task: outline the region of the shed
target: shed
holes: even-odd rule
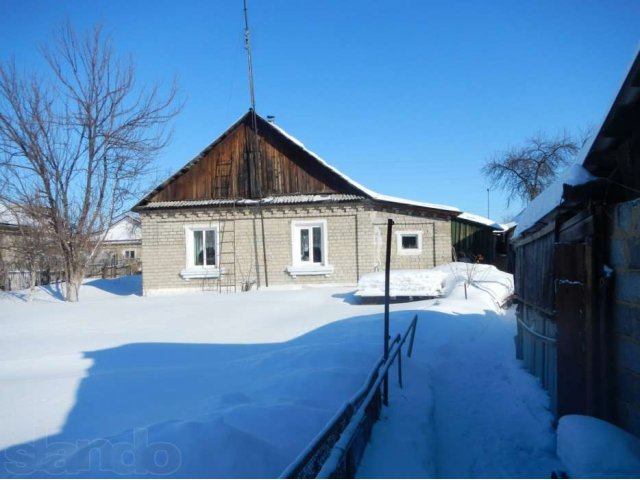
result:
[[[636,56],[619,91],[595,134],[579,155],[577,161],[550,187],[534,200],[521,216],[514,240],[515,252],[515,284],[518,313],[517,354],[549,391],[553,410],[559,416],[570,414],[587,414],[613,422],[635,434],[640,435],[640,203],[640,54]]]

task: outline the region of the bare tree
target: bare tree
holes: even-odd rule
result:
[[[577,139],[565,132],[552,137],[539,133],[531,137],[521,146],[513,147],[490,158],[481,170],[492,186],[502,188],[508,195],[508,204],[514,199],[519,199],[525,202],[531,201],[543,191],[555,178],[561,168],[567,166],[586,141],[587,133],[581,139]]]
[[[29,279],[30,294],[28,298],[32,300],[38,280],[41,280],[46,271],[50,274],[51,268],[56,269],[58,263],[59,255],[48,225],[39,223],[25,215],[25,210],[22,206],[2,204],[0,208],[5,210],[9,215],[16,230],[16,234],[11,237],[2,248],[6,250],[11,259],[11,266],[21,275],[27,274]]]
[[[49,72],[47,76],[19,74],[13,61],[0,67],[0,199],[19,205],[36,225],[45,225],[56,245],[64,262],[67,301],[76,301],[86,266],[94,255],[102,240],[100,232],[105,232],[130,201],[141,193],[141,182],[149,172],[156,155],[169,141],[166,125],[177,112],[175,84],[163,95],[157,85],[140,89],[135,82],[135,69],[132,61],[115,58],[111,41],[103,35],[100,26],[83,36],[78,36],[67,22],[57,30],[51,43],[41,50]]]

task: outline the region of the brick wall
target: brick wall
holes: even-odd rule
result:
[[[265,265],[262,241],[264,236],[266,247],[266,267],[269,285],[323,284],[344,284],[355,285],[362,274],[384,269],[387,218],[393,218],[396,223],[394,231],[422,231],[422,253],[414,256],[401,256],[397,254],[397,234],[392,237],[392,268],[426,268],[449,261],[451,257],[450,221],[431,217],[406,215],[397,210],[381,210],[362,204],[327,204],[320,206],[312,205],[263,207],[261,213],[257,209],[239,207],[232,209],[190,209],[155,211],[146,211],[141,214],[143,235],[143,286],[145,293],[156,293],[173,289],[201,290],[216,282],[209,280],[184,280],[179,274],[186,266],[186,248],[185,225],[219,225],[221,245],[220,252],[222,264],[231,257],[235,260],[236,283],[239,287],[244,283],[258,283],[265,285]],[[296,220],[327,220],[327,260],[335,268],[330,275],[292,277],[286,268],[292,264],[292,223]]]
[[[612,234],[610,242],[610,262],[615,271],[614,304],[614,341],[616,380],[615,382],[618,420],[622,427],[640,436],[640,200],[619,204],[614,208]]]

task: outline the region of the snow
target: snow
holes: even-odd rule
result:
[[[505,230],[504,226],[488,218],[478,215],[467,212],[464,212],[456,218],[487,226],[499,231]]]
[[[16,210],[16,208],[11,208],[7,206],[7,204],[0,202],[0,224],[12,225],[16,226],[20,224],[21,220],[23,225],[28,223],[28,222],[23,213]]]
[[[455,281],[452,271],[428,270],[392,270],[390,273],[390,297],[439,297],[446,296],[454,286]],[[385,293],[385,272],[374,272],[363,275],[358,282],[358,289],[355,295],[359,297],[383,297]]]
[[[640,439],[609,423],[596,418],[579,415],[568,415],[561,418],[559,422],[557,447],[558,455],[566,467],[570,478],[637,478],[640,473]]]
[[[547,214],[561,204],[563,192],[563,185],[566,184],[574,186],[586,183],[595,179],[585,168],[578,164],[573,164],[557,177],[556,180],[528,205],[518,217],[518,224],[514,234],[514,238],[519,236],[534,225]]]
[[[513,291],[513,278],[491,265],[459,262],[452,262],[431,269],[409,270],[391,270],[390,275],[390,297],[446,297],[458,282],[473,283],[476,287],[484,290],[493,298],[499,307],[506,301]],[[385,291],[385,272],[373,272],[362,276],[358,283],[358,289],[354,295],[361,298],[375,297],[384,297]]]
[[[458,208],[446,205],[415,201],[393,196],[381,194],[367,188],[352,179],[331,165],[315,153],[310,150],[298,139],[279,126],[273,123],[268,124],[282,135],[302,149],[325,167],[331,170],[350,184],[370,197],[376,200],[387,202],[396,203],[427,208],[443,210],[454,212],[461,212]]]
[[[40,288],[32,302],[24,302],[24,291],[0,294],[0,476],[131,477],[277,477],[300,453],[344,404],[361,388],[381,353],[381,306],[363,305],[343,286],[258,291],[221,295],[208,292],[166,297],[140,297],[140,276],[113,280],[93,280],[82,286],[80,304],[64,303],[57,285]],[[513,339],[516,329],[513,313],[500,310],[496,304],[509,294],[512,276],[481,266],[483,281],[469,287],[467,301],[460,284],[445,298],[391,305],[391,335],[405,331],[414,314],[419,316],[414,357],[403,362],[405,388],[400,391],[392,380],[391,403],[376,428],[360,474],[419,475],[434,472],[446,476],[546,476],[557,463],[548,399],[533,376],[526,373],[515,360]],[[461,278],[468,274],[465,265],[453,265],[448,271]],[[393,454],[385,456],[375,454],[378,447]]]
[[[463,287],[459,283],[447,298],[430,300],[419,322],[413,356],[403,363],[404,388],[400,389],[392,372],[390,386],[390,405],[382,410],[381,420],[374,426],[372,438],[358,471],[359,478],[550,478],[552,471],[564,469],[555,454],[555,437],[552,426],[553,416],[548,409],[548,397],[534,377],[524,373],[520,364],[515,358],[513,339],[516,333],[514,309],[504,310],[497,307],[495,298],[507,298],[512,292],[510,275],[488,269],[483,274],[496,281],[491,294],[472,285],[468,290],[469,299],[465,301]]]
[[[126,215],[116,222],[115,222],[105,235],[104,241],[109,242],[133,242],[140,241],[142,237],[142,230],[139,220],[128,215]]]

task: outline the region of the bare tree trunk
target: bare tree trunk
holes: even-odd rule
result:
[[[73,302],[79,302],[79,292],[84,276],[84,268],[78,266],[78,263],[72,258],[68,258],[65,260],[66,268],[66,301]],[[71,255],[71,252],[67,252],[68,255]]]
[[[79,292],[81,285],[83,277],[82,273],[78,272],[75,272],[71,275],[70,275],[67,281],[66,300],[70,302],[79,302]]]

